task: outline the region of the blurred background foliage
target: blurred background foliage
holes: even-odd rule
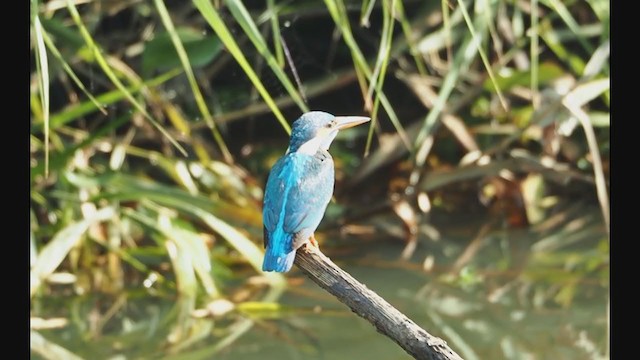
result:
[[[262,273],[261,192],[271,165],[285,150],[291,122],[310,108],[340,115],[371,115],[372,123],[341,133],[331,149],[336,162],[336,194],[317,235],[324,251],[432,333],[442,337],[465,358],[609,358],[609,130],[610,126],[609,1],[600,0],[533,0],[421,1],[403,0],[247,1],[31,0],[30,147],[30,258],[31,348],[34,358],[56,359],[99,358],[160,358],[183,359],[282,357],[284,346],[288,357],[332,357],[330,347],[344,350],[334,355],[345,359],[357,345],[342,347],[321,337],[323,326],[353,326],[345,309],[306,282],[296,270],[286,275]],[[353,332],[371,331],[366,347],[374,358],[403,357],[391,342],[382,350],[371,344],[388,342],[373,331],[359,327]]]

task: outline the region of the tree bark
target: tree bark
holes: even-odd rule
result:
[[[463,359],[449,347],[445,341],[428,333],[374,292],[341,269],[315,247],[305,244],[297,252],[295,262],[303,272],[321,287],[333,295],[340,301],[346,305],[355,313],[368,321],[381,333],[392,339],[408,353],[416,359],[441,360]]]

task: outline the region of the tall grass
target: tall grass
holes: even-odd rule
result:
[[[150,354],[166,350],[176,358],[207,358],[224,349],[253,327],[257,321],[242,317],[217,319],[245,303],[270,312],[287,286],[283,275],[262,273],[261,187],[273,158],[268,147],[286,148],[285,133],[297,114],[312,109],[370,115],[374,119],[366,137],[354,130],[353,137],[363,141],[366,157],[351,157],[358,166],[338,171],[350,171],[348,185],[371,189],[372,178],[386,171],[391,163],[405,170],[393,175],[403,186],[400,196],[421,219],[427,219],[431,208],[445,205],[436,197],[451,184],[462,183],[503,202],[497,183],[512,182],[516,173],[526,212],[543,214],[529,221],[541,225],[554,215],[557,198],[565,195],[556,185],[576,182],[585,196],[597,199],[607,230],[609,226],[608,173],[610,112],[609,11],[608,2],[512,1],[453,1],[431,2],[392,0],[355,2],[342,0],[291,2],[275,0],[258,5],[240,1],[146,2],[107,3],[70,1],[31,3],[31,150],[31,314],[37,318],[51,299],[70,289],[75,295],[95,292],[114,296],[134,287],[154,296],[179,299],[165,317],[142,319],[132,325],[129,348],[145,338],[142,329],[170,324],[163,344],[139,350]],[[90,356],[90,351],[66,349],[33,329],[31,350],[42,355],[51,349],[63,356]],[[600,248],[585,263],[608,269],[608,248]],[[556,269],[570,265],[570,260],[551,264],[539,253],[534,258],[538,265]],[[448,332],[471,358],[475,353],[458,334]],[[572,292],[554,292],[562,304],[570,303]],[[191,349],[215,332],[213,345]],[[212,323],[191,315],[199,311],[217,320]],[[302,33],[306,22],[317,24],[317,31]],[[107,323],[123,304],[115,307],[101,319]],[[541,253],[556,251],[544,245],[556,238],[538,244]],[[251,294],[245,297],[231,296],[241,287]],[[78,329],[89,325],[83,320],[74,320]],[[261,97],[251,100],[252,89]],[[336,158],[341,158],[339,137]],[[437,313],[429,317],[438,325]]]

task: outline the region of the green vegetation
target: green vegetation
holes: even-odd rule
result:
[[[332,149],[337,168],[336,198],[320,227],[321,248],[335,259],[356,259],[383,272],[387,266],[423,275],[423,288],[412,288],[411,306],[425,308],[423,326],[446,340],[465,358],[512,358],[544,349],[557,358],[608,358],[609,214],[609,2],[597,0],[467,1],[345,0],[245,2],[230,0],[84,2],[71,0],[40,2],[31,0],[31,235],[31,346],[33,355],[45,359],[108,358],[121,354],[128,358],[208,359],[231,348],[258,325],[273,341],[292,344],[285,327],[271,326],[270,319],[282,320],[311,311],[282,303],[283,295],[297,290],[292,275],[262,273],[262,187],[271,164],[285,149],[291,122],[308,109],[372,117],[370,128],[352,129],[340,135]],[[515,318],[527,320],[533,335],[559,327],[556,347],[513,333]],[[367,253],[369,244],[407,243],[383,260]],[[445,232],[446,223],[465,224],[466,232]],[[587,301],[587,315],[572,308]],[[560,313],[574,321],[562,328]],[[349,246],[339,238],[349,233]],[[148,306],[135,305],[144,298]]]

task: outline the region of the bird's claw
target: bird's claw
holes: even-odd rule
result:
[[[309,242],[310,244],[318,249],[319,249],[319,246],[317,240],[316,241],[315,237],[313,233],[309,238]]]

